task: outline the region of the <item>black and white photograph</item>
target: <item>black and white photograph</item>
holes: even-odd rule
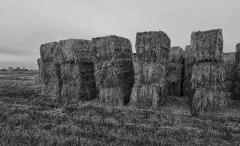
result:
[[[0,146],[240,146],[240,0],[0,0]]]

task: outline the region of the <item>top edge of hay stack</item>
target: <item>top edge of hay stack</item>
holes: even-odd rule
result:
[[[102,37],[92,38],[92,43],[91,50],[94,54],[94,62],[97,62],[102,61],[100,62],[111,60],[132,59],[133,57],[132,46],[130,40],[119,36],[111,35],[110,36],[106,36]]]
[[[168,62],[168,58],[170,43],[171,43],[170,39],[166,33],[161,31],[150,31],[148,32],[138,32],[136,36],[136,43],[135,45],[136,49],[137,59],[139,62],[153,62],[166,63]]]
[[[214,30],[201,31],[193,32],[191,35],[191,48],[195,51],[194,56],[197,62],[205,61],[214,61],[219,62],[217,61],[222,61],[223,43],[222,30],[220,29],[212,29]],[[193,42],[195,43],[192,43]]]
[[[58,63],[71,63],[88,62],[92,62],[92,57],[93,55],[91,49],[91,42],[90,40],[76,39],[69,39],[65,40],[60,40],[56,46],[56,48],[54,52],[55,62]]]

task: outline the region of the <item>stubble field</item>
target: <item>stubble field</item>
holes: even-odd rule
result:
[[[240,145],[240,101],[233,101],[225,110],[212,113],[204,113],[198,118],[191,117],[187,104],[187,99],[183,97],[169,97],[168,103],[161,107],[157,111],[138,109],[129,106],[121,107],[113,107],[100,104],[96,101],[74,103],[69,105],[65,105],[56,100],[46,97],[40,96],[41,86],[34,85],[33,79],[36,74],[35,72],[6,72],[0,72],[0,145],[27,145],[31,146],[38,145],[137,145],[208,145]]]

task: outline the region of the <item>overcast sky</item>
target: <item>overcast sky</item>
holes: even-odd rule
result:
[[[28,68],[37,68],[36,60],[39,58],[39,48],[40,44],[53,41],[58,41],[63,39],[72,38],[90,39],[94,37],[113,34],[122,36],[130,39],[134,50],[135,43],[135,36],[137,32],[155,30],[160,30],[166,32],[171,39],[171,45],[185,47],[190,41],[190,35],[192,31],[213,29],[218,28],[223,28],[224,46],[224,52],[228,52],[235,51],[235,44],[240,41],[240,0],[0,0],[0,68],[10,66],[24,66]]]

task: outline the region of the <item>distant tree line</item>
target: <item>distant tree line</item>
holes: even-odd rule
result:
[[[14,67],[16,68],[12,67],[7,67],[9,68],[4,67],[3,69],[0,69],[0,71],[35,71],[32,69],[28,69],[24,67],[20,68],[22,67]]]

